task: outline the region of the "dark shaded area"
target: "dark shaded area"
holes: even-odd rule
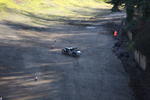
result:
[[[28,30],[33,31],[42,32],[40,31],[46,32],[50,31],[51,28],[38,27],[32,26],[26,24],[14,22],[6,21],[4,21],[4,24],[12,28],[12,29],[19,30]]]
[[[57,87],[58,83],[61,81],[62,73],[61,75],[61,70],[56,70],[54,66],[53,67],[49,64],[50,62],[48,59],[42,60],[42,58],[40,59],[40,55],[38,50],[37,47],[23,47],[12,45],[6,44],[2,44],[1,42],[0,49],[0,80],[1,84],[0,85],[1,89],[0,94],[3,98],[5,100],[20,100],[24,98],[28,98],[28,100],[33,100],[42,99],[47,100],[55,98],[57,98],[57,95],[55,94],[59,94],[60,89]],[[48,64],[44,66],[35,66],[27,68],[24,61],[24,55],[28,55],[33,56],[39,59],[37,62],[36,59],[30,59],[36,61],[37,65],[40,64]],[[38,81],[34,81],[36,72],[39,78],[39,80]],[[38,75],[39,71],[42,74]],[[52,82],[50,81],[53,80]],[[42,88],[41,90],[39,89]]]
[[[130,87],[134,90],[134,94],[137,100],[149,100],[150,98],[150,78],[149,80],[150,74],[150,68],[148,67],[147,68],[144,72],[136,62],[134,59],[134,56],[133,51],[129,50],[129,44],[128,46],[129,41],[127,36],[125,35],[127,34],[122,34],[118,36],[116,42],[113,47],[113,51],[116,55],[122,62],[124,66],[125,71],[127,72],[130,78],[130,84],[129,82]],[[138,44],[139,45],[141,45],[137,48],[144,51],[141,52],[145,53],[144,52],[146,53],[147,49],[149,53],[149,42],[148,42],[150,39],[148,33],[147,35],[149,28],[146,27],[149,27],[148,24],[140,24],[140,26],[133,30],[132,31],[137,34],[136,35],[134,38]],[[112,22],[111,24],[108,26],[112,26]],[[148,65],[149,66],[150,64],[148,61]],[[112,27],[113,28],[112,30],[116,28]],[[122,25],[118,24],[119,25],[121,26]],[[146,55],[147,56],[149,57],[150,56]],[[149,59],[146,60],[150,61],[149,60]],[[137,40],[138,38],[138,42]],[[141,44],[142,43],[144,44]]]
[[[149,26],[150,22],[150,21],[142,22],[144,21],[137,23],[136,27],[132,30],[133,34],[134,34],[135,48],[137,48],[139,50],[145,55],[149,58],[150,58],[150,33],[149,35],[150,29],[150,24]]]
[[[138,95],[140,95],[142,100],[149,100],[150,98],[150,77],[149,79],[150,75],[150,62],[149,64],[150,58],[150,36],[149,32],[150,28],[150,21],[142,22],[144,21],[137,23],[136,27],[131,31],[134,33],[135,48],[139,50],[140,50],[140,52],[147,57],[147,63],[148,61],[146,71],[142,72],[141,76],[143,77],[141,78],[139,83],[140,85],[140,89],[137,91],[142,91],[141,94]]]

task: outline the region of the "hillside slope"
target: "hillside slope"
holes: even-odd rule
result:
[[[25,20],[24,17],[23,17],[25,14],[26,16],[26,19],[32,16],[36,16],[48,19],[60,19],[60,17],[64,19],[64,18],[79,19],[87,19],[97,15],[97,11],[100,14],[108,13],[107,9],[111,8],[109,7],[111,6],[103,2],[99,2],[95,0],[0,0],[0,8],[1,18],[9,20],[9,18],[13,18],[9,16],[13,16],[14,20],[16,19],[19,20]],[[18,15],[19,13],[19,17]],[[8,15],[9,17],[7,17]]]

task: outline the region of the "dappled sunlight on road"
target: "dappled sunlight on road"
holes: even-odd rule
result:
[[[0,88],[0,96],[2,96],[7,100],[97,100],[102,97],[102,100],[106,100],[107,96],[104,95],[108,93],[110,97],[121,98],[126,98],[120,100],[130,100],[130,90],[127,85],[128,83],[128,79],[125,75],[120,62],[116,59],[111,51],[113,40],[107,29],[102,25],[109,21],[116,20],[122,16],[117,17],[110,14],[108,15],[104,15],[110,13],[108,9],[111,5],[104,5],[92,0],[83,0],[82,4],[80,0],[70,0],[70,2],[65,2],[69,0],[55,0],[51,1],[47,4],[44,3],[48,0],[40,1],[36,4],[37,9],[31,6],[36,2],[36,0],[33,0],[30,5],[24,4],[24,6],[28,8],[21,8],[15,4],[16,9],[12,9],[11,14],[8,19],[0,21]],[[79,47],[79,48],[83,54],[79,58],[75,58],[68,56],[66,56],[61,53],[61,49],[68,46]],[[114,90],[124,90],[115,94]],[[43,7],[38,8],[40,3]],[[121,87],[117,87],[118,84],[124,84],[119,86]],[[32,7],[31,11],[29,8]],[[11,17],[14,16],[14,19]],[[49,3],[53,2],[53,4]],[[53,9],[57,7],[57,9]],[[121,95],[117,94],[121,93]]]
[[[27,100],[41,98],[41,99],[48,98],[53,98],[57,95],[60,90],[56,85],[60,80],[61,82],[61,73],[58,73],[54,71],[49,71],[41,72],[37,73],[38,80],[36,82],[35,79],[35,73],[29,73],[25,71],[22,72],[23,73],[17,73],[16,75],[12,69],[13,73],[10,72],[5,75],[1,72],[0,81],[0,86],[3,91],[0,92],[1,96],[2,94],[6,99],[16,100],[22,100],[20,99]],[[6,95],[8,95],[7,98],[5,96]],[[21,70],[19,71],[20,72],[21,72]],[[32,71],[34,71],[33,69]],[[15,88],[15,92],[14,90]]]
[[[62,48],[68,45],[68,46],[72,43],[76,46],[82,45],[80,49],[87,48],[87,45],[83,45],[87,41],[82,41],[82,39],[87,39],[85,38],[90,37],[93,39],[98,34],[96,33],[88,32],[85,27],[79,30],[77,26],[69,26],[67,25],[63,27],[59,30],[53,28],[54,32],[53,33],[50,29],[50,32],[46,31],[46,32],[41,31],[39,32],[33,30],[29,30],[23,29],[17,30],[13,28],[6,24],[1,24],[0,26],[3,26],[3,30],[0,33],[0,41],[1,45],[0,46],[3,49],[0,49],[1,55],[0,55],[3,59],[0,60],[1,64],[0,63],[1,68],[0,75],[0,86],[3,91],[0,91],[0,94],[6,98],[6,99],[17,100],[30,100],[45,99],[49,98],[54,99],[61,98],[57,95],[60,95],[62,91],[62,84],[61,84],[63,79],[64,73],[63,69],[66,68],[72,69],[72,64],[74,64],[74,59],[66,56],[61,55],[61,48]],[[36,75],[38,79],[36,82],[35,79]],[[79,42],[76,42],[76,38]],[[69,30],[68,32],[65,30]],[[50,47],[53,46],[53,48]]]

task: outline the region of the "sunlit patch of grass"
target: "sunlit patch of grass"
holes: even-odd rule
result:
[[[14,13],[14,20],[24,21],[23,20],[23,18],[26,22],[28,19],[27,17],[31,18],[31,16],[27,16],[25,17],[21,16],[22,13],[24,13],[28,12],[33,14],[36,16],[48,19],[62,19],[66,18],[75,19],[81,19],[81,20],[90,18],[94,16],[96,16],[97,13],[104,14],[110,12],[102,9],[110,9],[111,6],[110,5],[103,2],[98,2],[95,0],[0,0],[0,12],[3,16],[4,19],[4,17],[8,19],[11,17],[5,17],[9,15],[12,16],[13,16]],[[35,19],[37,20],[39,18],[36,18],[35,17],[34,21],[32,17],[33,22],[35,22]],[[41,24],[41,19],[40,22]],[[15,10],[15,14],[14,12]],[[18,15],[19,13],[20,15]]]

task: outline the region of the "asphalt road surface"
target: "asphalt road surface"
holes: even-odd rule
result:
[[[114,43],[114,40],[108,30],[103,25],[104,23],[108,22],[117,17],[122,17],[114,14],[106,16],[105,21],[96,22],[96,26],[72,25],[62,24],[46,28],[32,27],[9,22],[1,22],[0,27],[1,27],[0,36],[0,96],[2,96],[4,100],[134,100],[132,89],[128,86],[129,78],[123,67],[121,63],[113,53],[111,49]],[[61,49],[67,46],[72,46],[80,48],[82,52],[81,57],[77,58],[66,56],[61,54]],[[107,22],[106,17],[109,20]]]

